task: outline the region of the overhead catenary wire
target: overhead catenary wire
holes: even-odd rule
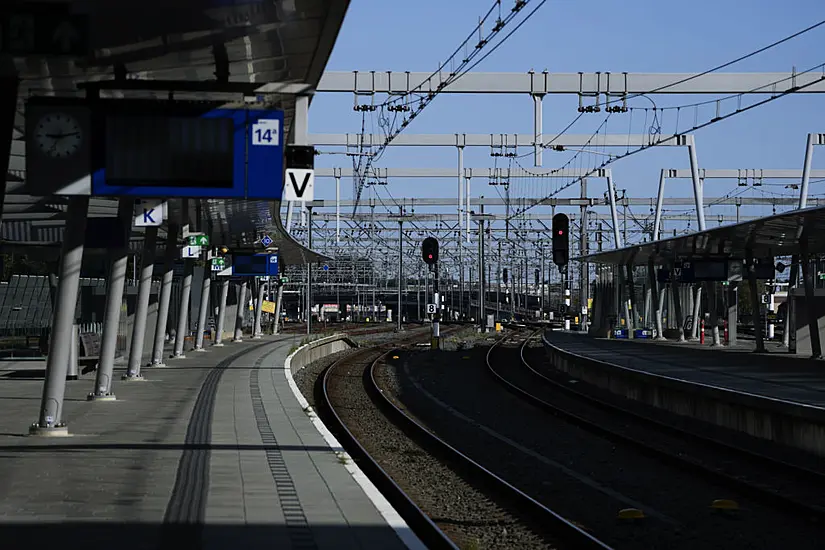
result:
[[[764,105],[825,81],[825,73],[821,78],[805,84],[794,86],[762,100],[729,113],[715,117],[704,123],[696,124],[682,133],[693,132]],[[665,136],[630,151],[618,155],[589,170],[585,174],[580,176],[539,200],[534,202],[520,211],[513,213],[514,216],[523,213],[564,190],[579,182],[583,179],[594,174],[600,169],[612,164],[617,161],[661,144],[673,138]],[[825,68],[825,63],[821,63],[809,69],[797,74],[807,74]],[[787,79],[781,79],[780,82]]]
[[[486,19],[502,1],[496,0],[491,9],[471,34],[447,60],[439,66],[437,71],[407,94],[393,98],[382,104],[381,108],[387,107],[394,102],[400,101],[409,94],[419,93],[418,89],[428,85],[432,87],[434,77],[439,75],[439,81],[434,90],[429,90],[425,96],[418,98],[417,105],[411,108],[409,116],[405,118],[398,128],[390,128],[382,143],[377,146],[377,150],[374,155],[367,158],[365,170],[368,171],[375,159],[380,157],[389,144],[443,89],[458,80],[465,72],[461,73],[507,25],[520,14],[523,9],[532,0],[515,0],[514,6],[506,17],[498,19],[490,32],[478,41],[472,51],[464,57],[458,67],[454,69],[446,79],[440,80],[441,72],[455,57],[481,27]],[[356,191],[354,199],[353,214],[357,211],[366,178],[365,174],[358,173],[353,175],[356,182]],[[511,33],[496,45],[496,47],[513,34]],[[547,0],[540,0],[539,7],[545,4]],[[531,17],[537,10],[533,10],[527,17]]]

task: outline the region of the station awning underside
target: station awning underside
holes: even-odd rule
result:
[[[212,83],[206,90],[175,93],[177,99],[211,101],[223,104],[243,101],[237,91],[224,93],[216,83],[214,45],[224,44],[228,60],[230,85],[281,82],[304,84],[311,89],[317,87],[344,19],[350,0],[274,0],[270,2],[216,2],[212,0],[117,2],[96,0],[83,4],[89,6],[93,55],[86,59],[35,56],[12,59],[21,83],[3,214],[4,223],[34,223],[46,221],[59,225],[65,213],[66,198],[31,197],[20,192],[25,179],[24,100],[35,95],[77,97],[84,93],[80,88],[85,83],[113,79],[116,68],[125,68],[129,77],[145,80],[186,81]],[[188,200],[187,212],[183,212],[183,200],[169,201],[170,216],[177,216],[193,230],[198,229],[209,233],[213,242],[231,245],[253,245],[263,233],[271,236],[287,264],[321,261],[328,259],[304,247],[287,234],[280,222],[280,201]],[[291,132],[295,101],[292,95],[269,93],[264,96],[266,106],[285,111],[285,136]],[[168,91],[102,90],[101,97],[168,99]],[[117,214],[117,198],[92,198],[89,216],[109,217]],[[7,60],[0,70],[9,71]],[[6,235],[4,246],[12,244]]]
[[[764,258],[799,254],[802,250],[802,239],[807,240],[807,253],[816,254],[825,252],[825,207],[816,207],[791,211],[741,223],[719,227],[703,231],[579,257],[574,260],[609,265],[646,264],[651,259],[657,264],[665,264],[676,259],[696,259],[705,257],[746,258],[749,252],[756,258]]]

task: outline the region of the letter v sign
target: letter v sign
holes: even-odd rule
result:
[[[284,200],[291,201],[305,202],[314,200],[314,170],[310,169],[286,169],[286,179],[284,193]]]

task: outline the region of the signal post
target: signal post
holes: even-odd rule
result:
[[[432,326],[431,349],[440,349],[440,325],[441,309],[438,283],[439,281],[438,259],[439,253],[439,244],[437,239],[433,237],[427,237],[422,243],[422,257],[424,261],[428,266],[430,271],[434,274],[433,279],[433,301],[427,305],[427,312],[432,315]]]
[[[570,310],[571,302],[568,276],[569,250],[569,218],[566,214],[560,213],[554,216],[552,222],[552,239],[553,261],[558,267],[562,276],[565,308],[564,317],[564,330],[570,330],[570,319],[571,315]]]

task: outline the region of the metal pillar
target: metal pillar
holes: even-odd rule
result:
[[[805,300],[807,308],[807,314],[809,330],[809,336],[811,344],[811,356],[815,359],[822,359],[822,349],[818,321],[819,314],[817,307],[814,287],[813,274],[811,268],[811,260],[808,250],[807,235],[803,235],[800,240],[801,256],[801,263],[805,292]],[[788,299],[793,299],[790,295]]]
[[[206,269],[204,269],[201,296],[200,302],[196,336],[194,350],[202,352],[206,351],[203,344],[206,325],[211,287],[211,273]]]
[[[421,271],[419,270],[418,282],[416,295],[417,299],[417,311],[416,320],[421,322]]]
[[[658,289],[658,284],[657,277],[653,260],[649,258],[647,269],[650,288],[651,292],[650,292],[653,305],[656,331],[656,340],[664,340],[662,321],[662,310],[661,295]]]
[[[677,323],[678,335],[678,342],[685,342],[684,325],[684,319],[681,296],[681,285],[677,282],[671,282],[671,291]]]
[[[664,168],[660,172],[660,174],[656,207],[654,217],[652,240],[655,241],[660,238],[661,222],[664,198],[664,192],[666,179]]]
[[[288,234],[291,234],[291,230],[293,219],[294,206],[293,202],[289,201],[287,203],[287,216],[286,225],[285,229]]]
[[[72,330],[69,360],[66,380],[77,380],[79,375],[78,376],[79,336],[79,326],[73,323]]]
[[[738,333],[737,334],[738,318],[738,284],[735,282],[731,282],[728,288],[727,302],[728,344],[730,346],[736,345]]]
[[[247,288],[248,284],[245,279],[241,284],[238,293],[238,298],[234,331],[234,342],[243,342],[243,325],[245,313]]]
[[[718,323],[718,287],[716,282],[705,282],[707,292],[710,312],[710,321],[712,332],[712,346],[717,347],[721,345],[720,333]]]
[[[756,347],[756,352],[765,352],[763,337],[763,327],[761,311],[761,301],[757,291],[757,283],[754,259],[752,251],[747,248],[746,256],[748,279],[753,317],[754,328]]]
[[[627,294],[625,302],[628,303],[627,312],[628,317],[627,320],[628,330],[634,329],[636,325],[636,314],[637,306],[635,298],[635,286],[633,268],[633,264],[626,264],[625,268],[626,272],[626,284],[625,286]]]
[[[466,186],[465,190],[466,210],[466,238],[468,245],[471,241],[471,178],[466,176],[465,181]]]
[[[402,331],[402,291],[403,269],[403,221],[399,220],[399,238],[398,261],[398,276],[397,280],[398,284],[397,297],[397,314],[396,331]]]
[[[690,162],[691,176],[692,180],[699,231],[703,231],[706,229],[703,205],[703,184],[699,177],[698,166],[694,136],[688,136],[687,146],[689,155]]]
[[[309,262],[307,265],[307,272],[306,303],[307,335],[311,335],[312,309],[312,285],[313,263]],[[312,232],[313,228],[312,207],[307,205],[308,237],[308,248],[312,249]]]
[[[611,175],[607,175],[606,177],[608,188],[610,212],[613,226],[614,242],[616,248],[623,248],[623,243],[619,226],[618,215],[616,203],[616,193],[614,183]]]
[[[479,314],[479,328],[482,333],[486,332],[485,288],[485,248],[484,225],[484,219],[478,220],[478,233],[479,241],[478,250],[479,290],[478,296]]]
[[[263,335],[261,326],[262,310],[262,305],[264,300],[267,282],[266,284],[263,280],[258,280],[258,287],[257,300],[255,306],[255,312],[253,328],[253,339],[261,339]]]
[[[534,102],[534,163],[535,167],[541,167],[543,160],[543,142],[542,130],[543,126],[542,105],[544,94],[531,94]]]
[[[579,292],[581,319],[581,328],[586,331],[589,320],[587,312],[587,308],[589,297],[589,263],[585,262],[580,262],[579,266],[580,270],[580,287]],[[579,250],[581,256],[585,256],[588,252],[588,235],[587,231],[588,219],[588,213],[586,204],[582,204],[580,208],[580,235]],[[587,179],[582,178],[580,188],[580,198],[587,200]]]
[[[458,176],[457,180],[458,186],[458,199],[457,218],[458,222],[457,227],[460,235],[461,232],[464,194],[463,188],[464,166],[464,158],[463,156],[464,148],[461,144],[457,146],[458,154]]]
[[[799,275],[799,256],[795,255],[792,257],[787,294],[787,300],[785,326],[783,337],[783,344],[794,354],[796,350],[795,341],[792,347],[790,336],[792,331],[796,330],[793,321],[793,317],[795,314],[795,301],[792,297],[793,292],[798,285]],[[807,205],[808,192],[813,151],[815,140],[815,134],[808,134],[804,159],[798,206],[799,209],[804,209]]]
[[[141,259],[141,270],[136,308],[134,318],[127,372],[121,379],[125,380],[141,380],[140,370],[144,346],[149,302],[151,291],[157,232],[157,227],[151,227],[146,230],[144,242],[144,248]]]
[[[221,281],[221,291],[219,301],[218,317],[216,324],[216,331],[215,340],[213,345],[219,347],[223,347],[224,345],[222,341],[225,324],[225,320],[226,308],[230,283],[228,278]]]
[[[185,262],[185,269],[181,287],[181,298],[175,343],[174,358],[185,358],[184,350],[185,338],[188,331],[189,310],[192,279],[192,273],[194,265],[192,261]]]
[[[691,339],[698,339],[699,335],[699,320],[701,313],[702,286],[697,284],[693,290],[693,309],[692,313],[693,319],[693,325],[691,333]]]
[[[336,244],[340,244],[340,182],[341,176],[336,174],[335,178],[336,186]]]
[[[804,158],[803,169],[800,188],[800,193],[799,208],[805,208],[807,203],[808,192],[814,145],[815,145],[817,134],[810,133],[807,137],[806,149]]]
[[[68,435],[68,430],[63,418],[63,404],[70,352],[72,333],[76,312],[89,202],[89,196],[73,196],[68,199],[66,215],[66,226],[61,254],[56,304],[53,314],[51,338],[47,360],[46,373],[38,421],[30,427],[31,434],[50,435]]]
[[[128,245],[114,251],[110,261],[108,274],[106,302],[104,308],[104,316],[99,363],[97,368],[93,390],[86,398],[91,401],[97,400],[111,401],[116,399],[112,391],[112,379],[117,342],[118,330],[120,322],[129,250]],[[120,198],[118,205],[118,222],[128,244],[134,208],[134,200],[129,198]]]
[[[171,296],[174,273],[174,262],[177,255],[177,243],[179,228],[177,224],[170,223],[167,230],[167,241],[164,253],[164,263],[158,305],[157,321],[155,331],[151,364],[152,367],[164,367],[163,355]]]
[[[283,299],[284,285],[279,283],[277,292],[275,316],[273,330],[273,335],[279,334]]]

